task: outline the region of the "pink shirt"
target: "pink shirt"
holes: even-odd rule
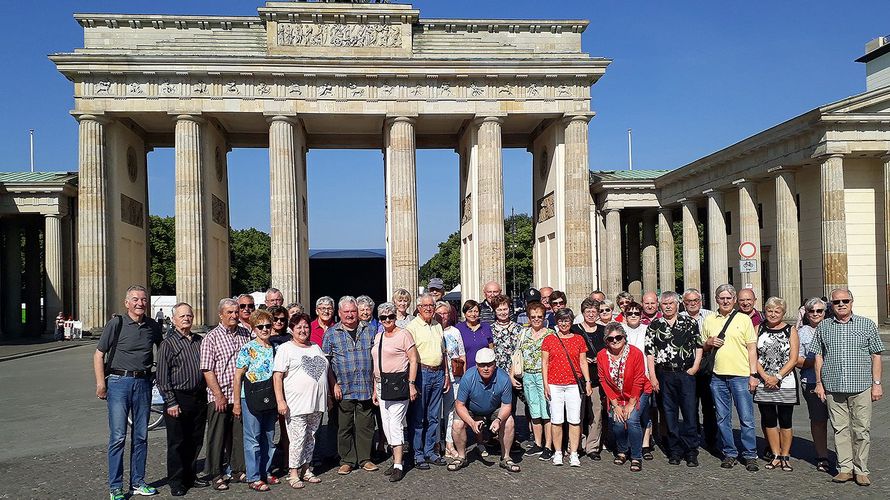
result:
[[[408,369],[409,361],[407,352],[415,345],[413,338],[406,330],[399,328],[395,329],[391,337],[383,337],[386,335],[382,332],[376,335],[373,346],[371,350],[375,379],[379,380],[380,376],[380,365],[378,362],[378,356],[381,340],[383,341],[382,354],[382,364],[383,372],[388,373],[404,372]]]

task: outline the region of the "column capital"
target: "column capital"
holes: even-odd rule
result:
[[[660,207],[657,209],[658,213],[666,215],[672,215],[673,210],[675,210],[671,207]]]
[[[288,123],[292,125],[297,125],[298,121],[296,114],[286,114],[276,113],[265,115],[266,122],[270,124],[274,122],[284,122]]]
[[[678,200],[677,201],[677,202],[684,206],[695,207],[697,208],[698,204],[698,199],[682,198]]]
[[[572,122],[580,122],[589,123],[592,118],[597,114],[591,111],[592,112],[576,113],[567,113],[563,115],[562,119],[564,123],[568,124]]]
[[[732,185],[737,188],[744,188],[750,190],[755,187],[757,183],[754,179],[741,178],[736,180],[732,181]]]
[[[174,121],[192,121],[199,124],[203,124],[207,121],[202,117],[200,112],[193,113],[187,112],[168,112],[168,114],[174,118]]]
[[[800,166],[792,166],[778,165],[780,166],[775,166],[768,169],[767,172],[773,174],[777,176],[785,174],[792,174],[798,170],[799,170]]]
[[[849,153],[842,151],[820,151],[814,154],[810,157],[822,163],[828,160],[838,158],[842,159],[846,157]]]
[[[78,122],[85,121],[95,121],[101,124],[107,124],[112,122],[113,120],[102,112],[97,112],[89,113],[77,111],[71,111],[70,113]]]
[[[477,125],[481,125],[484,123],[496,123],[499,125],[503,124],[506,114],[478,114],[473,118],[473,123]]]
[[[395,123],[408,123],[412,125],[416,123],[416,115],[413,116],[409,115],[388,115],[385,119],[384,124],[387,126],[391,125]]]
[[[886,163],[890,163],[890,151],[886,152],[880,157],[880,158],[882,162]]]
[[[724,193],[720,188],[710,188],[703,191],[702,190],[702,194],[709,198],[715,198],[722,197]]]

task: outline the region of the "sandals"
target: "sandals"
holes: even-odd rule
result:
[[[640,472],[642,469],[642,461],[637,459],[633,459],[631,460],[630,471],[633,472]]]
[[[827,458],[821,457],[817,459],[817,463],[816,465],[819,472],[830,473],[830,464]]]
[[[628,459],[626,455],[622,453],[618,453],[613,461],[614,465],[624,465],[627,461]]]
[[[500,467],[512,473],[520,472],[520,466],[511,460],[507,459],[508,460],[501,460],[499,463]]]
[[[307,469],[303,474],[303,480],[308,483],[313,484],[317,484],[323,481],[318,477],[310,470]]]
[[[764,466],[764,468],[768,470],[772,470],[777,468],[781,468],[782,464],[782,456],[775,456],[771,461]]]
[[[782,460],[780,460],[781,470],[785,472],[792,472],[794,469],[792,465],[790,463],[790,456],[786,455],[787,456],[778,457]]]
[[[259,492],[265,492],[270,491],[269,487],[264,481],[260,480],[249,483],[248,486],[251,490]]]
[[[301,489],[305,487],[305,483],[297,476],[287,475],[286,479],[290,486],[294,489]]]
[[[212,486],[214,490],[221,491],[228,490],[229,488],[228,482],[225,476],[219,476],[212,481]]]
[[[271,474],[270,473],[267,477],[266,482],[268,485],[277,485],[281,483],[283,481],[277,477]]]
[[[452,471],[457,471],[466,466],[468,462],[466,458],[462,458],[458,457],[451,462],[447,467],[447,470]]]
[[[643,448],[643,454],[642,456],[644,460],[650,461],[654,459],[653,448],[652,446],[648,446]]]

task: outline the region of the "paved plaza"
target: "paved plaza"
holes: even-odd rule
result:
[[[806,410],[799,406],[795,412],[796,441],[793,449],[795,472],[789,473],[776,470],[748,473],[741,466],[729,471],[720,469],[718,459],[703,452],[699,469],[669,466],[665,458],[657,453],[655,461],[645,463],[643,473],[635,474],[606,460],[597,464],[582,458],[582,468],[556,467],[535,459],[521,461],[522,472],[512,476],[496,466],[496,455],[484,464],[475,454],[469,467],[455,473],[438,467],[428,471],[410,470],[401,483],[390,484],[381,473],[356,472],[343,478],[326,466],[321,476],[324,482],[295,492],[285,485],[276,486],[267,497],[360,498],[413,498],[433,494],[445,498],[515,498],[628,497],[759,498],[890,498],[890,406],[885,400],[875,407],[872,432],[871,467],[874,484],[867,489],[852,484],[834,485],[828,475],[817,472],[812,464]],[[0,443],[0,499],[51,498],[103,498],[107,495],[105,445],[107,433],[105,404],[96,399],[90,366],[92,347],[87,345],[0,363],[0,377],[4,404],[0,406]],[[160,488],[162,498],[170,495],[165,483],[165,437],[163,428],[150,432],[147,480]],[[186,498],[235,498],[250,493],[245,485],[235,484],[227,493],[205,489],[192,490]],[[890,364],[890,356],[884,356],[885,370]]]

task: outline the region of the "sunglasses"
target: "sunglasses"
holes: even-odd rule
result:
[[[606,337],[606,341],[610,343],[620,342],[620,341],[624,340],[625,336],[623,335],[616,335],[618,336],[614,336]]]
[[[849,304],[852,300],[853,299],[836,299],[838,300],[833,300],[831,301],[833,305],[841,305],[841,304],[845,305]]]
[[[625,316],[629,317],[632,316],[638,317],[642,315],[641,314],[639,311],[629,311],[625,313]]]
[[[279,322],[283,323],[287,321],[287,318],[285,317],[275,317],[273,320],[273,322]]]
[[[812,309],[807,312],[819,314],[824,314],[825,310],[823,309]]]
[[[603,308],[605,309],[600,309],[599,312],[602,313],[610,312],[613,310],[610,308]]]
[[[389,315],[382,315],[378,318],[382,321],[386,321],[388,320],[393,321],[397,319],[397,318],[396,314],[393,314]]]
[[[239,309],[248,309],[255,310],[255,304],[245,303],[241,303],[243,304],[239,304]]]
[[[543,316],[529,316],[530,321],[531,320],[538,319],[542,319],[545,317]]]
[[[563,300],[554,300],[549,302],[553,305],[564,305],[566,302]]]
[[[256,325],[255,328],[262,331],[267,330],[272,328],[272,325],[270,324],[258,324],[260,325]]]

